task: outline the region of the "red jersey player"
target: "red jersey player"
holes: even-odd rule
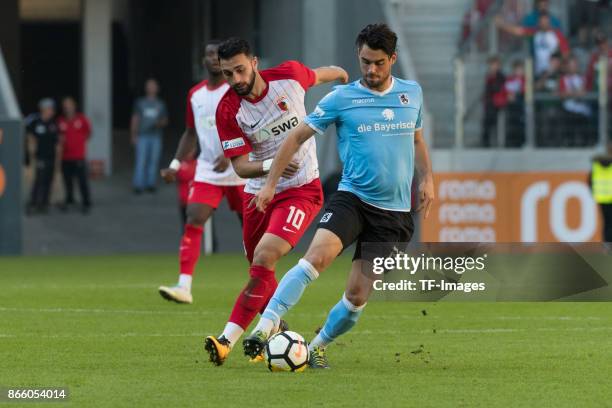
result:
[[[210,336],[205,339],[205,348],[214,364],[221,365],[236,342],[257,314],[265,308],[277,285],[274,271],[277,261],[294,247],[319,211],[322,204],[322,193],[318,170],[315,141],[311,139],[303,145],[285,170],[276,190],[276,196],[265,212],[259,212],[251,203],[255,195],[264,184],[274,156],[291,129],[295,128],[305,116],[304,96],[309,87],[336,80],[348,82],[348,74],[340,67],[322,67],[313,70],[296,61],[288,61],[269,69],[258,71],[258,58],[252,55],[249,44],[242,39],[232,38],[220,44],[218,52],[223,75],[231,87],[219,103],[216,115],[219,137],[226,157],[230,158],[238,175],[248,179],[245,189],[243,238],[249,264],[249,281],[238,297],[225,328],[219,337]]]
[[[221,73],[217,51],[220,42],[212,41],[204,47],[203,63],[208,73],[209,79],[201,82],[192,88],[188,95],[186,119],[186,129],[182,136],[174,159],[168,168],[161,171],[162,177],[168,182],[174,181],[182,160],[187,160],[196,150],[198,140],[201,151],[197,162],[195,178],[188,197],[187,218],[179,250],[180,271],[178,283],[174,286],[160,286],[159,292],[163,298],[181,303],[192,303],[191,284],[195,265],[199,259],[204,225],[220,203],[223,197],[227,198],[231,210],[237,213],[242,221],[243,188],[246,181],[236,175],[229,160],[224,156],[219,139],[215,122],[215,113],[219,102],[229,88]]]

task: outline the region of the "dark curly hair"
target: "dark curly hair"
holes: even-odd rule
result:
[[[245,40],[240,38],[234,37],[225,40],[219,44],[218,53],[219,59],[223,59],[226,60],[240,54],[244,54],[247,56],[252,56],[251,49],[249,43]]]
[[[365,44],[370,48],[374,50],[383,50],[388,56],[392,56],[396,52],[397,40],[397,35],[389,28],[387,24],[381,23],[374,24],[370,24],[363,28],[357,37],[355,43],[359,50]]]

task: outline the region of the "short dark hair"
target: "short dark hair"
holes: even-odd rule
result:
[[[357,37],[355,42],[358,49],[362,48],[365,43],[368,47],[374,50],[383,50],[388,56],[392,56],[396,52],[397,40],[397,34],[391,30],[387,24],[383,23],[377,23],[375,24],[369,24],[361,30]]]
[[[218,50],[219,59],[229,59],[235,56],[240,54],[244,54],[247,56],[252,56],[251,49],[249,44],[246,40],[236,37],[232,37],[220,43]]]

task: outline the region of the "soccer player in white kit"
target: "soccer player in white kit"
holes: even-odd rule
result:
[[[318,213],[323,201],[314,138],[304,144],[283,171],[281,180],[276,187],[276,197],[265,212],[260,212],[250,203],[266,181],[267,173],[280,146],[291,130],[299,125],[306,114],[304,99],[307,90],[316,85],[337,80],[344,82],[348,81],[348,74],[342,68],[331,66],[312,69],[297,61],[286,61],[274,67],[258,70],[258,58],[252,54],[248,42],[232,37],[221,44],[218,51],[223,74],[231,87],[219,104],[216,116],[219,136],[225,156],[230,158],[238,175],[250,179],[245,187],[243,238],[249,264],[249,279],[245,287],[239,294],[225,328],[220,336],[208,336],[205,340],[205,347],[212,363],[222,365],[232,348],[256,315],[264,309],[277,286],[275,272],[276,262],[294,247]],[[273,330],[279,330],[282,326],[280,320]],[[259,356],[253,356],[257,361]]]
[[[229,159],[224,156],[217,132],[215,114],[220,100],[229,88],[222,75],[217,52],[220,41],[210,41],[205,48],[202,62],[208,73],[208,79],[200,82],[190,90],[187,98],[186,129],[182,136],[174,159],[168,168],[162,170],[162,177],[168,182],[174,181],[182,160],[186,159],[196,151],[198,141],[200,149],[194,182],[189,193],[187,209],[187,219],[179,250],[180,271],[178,283],[173,286],[161,286],[158,291],[163,298],[180,303],[192,303],[191,284],[195,266],[199,258],[204,225],[224,197],[227,199],[231,210],[237,213],[242,221],[242,207],[245,181],[236,175]]]

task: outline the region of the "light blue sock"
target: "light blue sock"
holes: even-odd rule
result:
[[[277,324],[286,312],[299,301],[307,285],[318,277],[318,271],[307,261],[301,258],[297,265],[288,271],[281,280],[273,296],[270,300],[262,317],[270,320]]]
[[[325,347],[339,336],[349,331],[355,324],[361,315],[366,304],[359,306],[355,306],[347,299],[345,293],[342,298],[331,310],[323,327],[319,333],[310,344],[311,348],[316,346]]]

